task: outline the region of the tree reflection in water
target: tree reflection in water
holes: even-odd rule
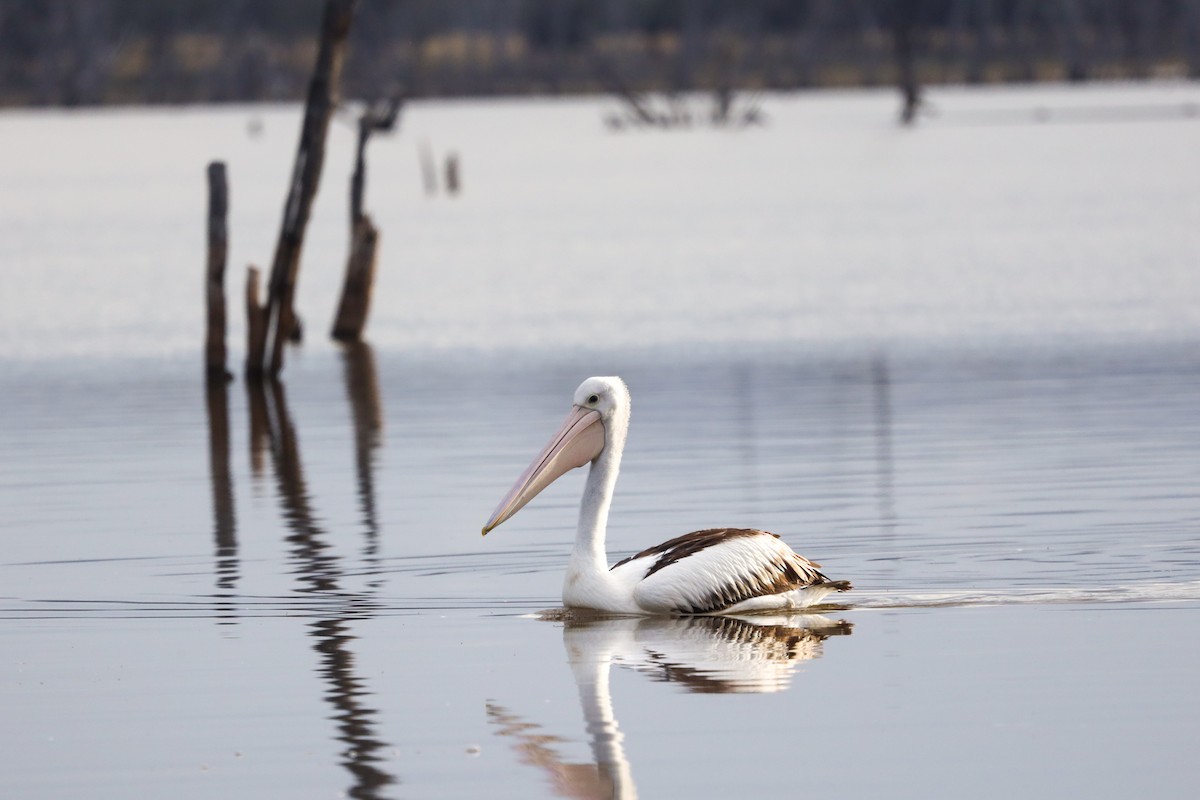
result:
[[[365,541],[363,551],[364,561],[371,565],[376,565],[379,549],[379,526],[376,511],[374,475],[378,450],[380,446],[383,414],[377,373],[372,348],[364,342],[350,342],[343,345],[344,378],[352,416],[355,439],[355,463],[357,491]]]
[[[379,583],[370,583],[366,592],[353,591],[343,586],[346,574],[314,509],[305,478],[298,437],[290,416],[284,386],[280,381],[247,381],[250,428],[250,460],[253,476],[262,478],[269,458],[288,535],[289,559],[300,582],[299,591],[311,601],[300,606],[317,619],[306,626],[319,657],[318,674],[327,687],[323,698],[332,706],[338,741],[344,744],[340,762],[354,780],[346,795],[366,800],[382,797],[381,790],[397,780],[381,766],[387,745],[376,736],[374,722],[379,713],[365,701],[372,695],[355,671],[353,622],[373,617],[379,607],[372,594]],[[382,424],[382,414],[372,351],[364,342],[344,348],[344,374],[353,422],[358,503],[366,541],[362,557],[371,566],[378,557],[379,528],[376,516],[373,473]],[[230,610],[220,616],[233,619],[237,607],[231,599],[238,577],[236,533],[229,459],[228,411],[225,385],[209,385],[207,391],[218,598]]]

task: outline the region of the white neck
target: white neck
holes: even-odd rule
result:
[[[606,445],[590,466],[581,503],[578,528],[573,551],[568,565],[564,590],[564,599],[568,604],[615,610],[613,595],[617,590],[609,570],[605,544],[608,517],[626,438],[629,412],[627,406],[617,409],[605,422]]]
[[[583,567],[588,571],[606,572],[608,568],[605,543],[608,517],[620,464],[622,447],[609,443],[590,466],[581,503],[577,534],[571,559],[571,565]]]

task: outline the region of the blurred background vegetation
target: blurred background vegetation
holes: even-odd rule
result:
[[[1200,0],[626,0],[361,0],[354,25],[343,85],[347,97],[376,97],[400,90],[411,97],[626,91],[681,91],[880,85],[897,83],[894,37],[900,26],[911,26],[917,74],[921,84],[1200,76]],[[75,105],[295,100],[303,96],[316,51],[322,0],[0,0],[0,105]]]

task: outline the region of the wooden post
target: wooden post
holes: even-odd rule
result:
[[[224,280],[227,258],[227,228],[228,194],[225,164],[214,161],[207,166],[208,198],[206,294],[207,314],[207,324],[205,354],[206,372],[210,378],[226,379],[230,376],[226,369],[226,309],[224,289]]]
[[[422,139],[418,146],[418,153],[424,189],[427,196],[436,195],[437,187],[436,165],[433,154],[428,140]]]
[[[451,153],[446,156],[444,179],[447,194],[456,195],[460,187],[460,163],[457,153]]]
[[[333,338],[344,341],[361,341],[369,309],[377,258],[378,233],[369,216],[364,214],[354,223],[350,254],[348,259],[341,298],[331,334]]]
[[[245,369],[247,377],[261,376],[265,355],[268,323],[267,310],[261,303],[259,297],[259,269],[251,265],[247,270],[247,278],[245,288],[245,305],[247,324],[247,349]]]
[[[304,235],[323,167],[325,141],[332,113],[337,103],[337,91],[344,59],[345,44],[358,0],[325,0],[319,50],[308,92],[305,115],[292,178],[285,205],[283,221],[271,271],[267,308],[268,316],[267,332],[269,352],[265,365],[260,362],[256,370],[248,363],[248,369],[259,375],[265,370],[274,378],[282,370],[284,344],[294,327],[293,301]]]

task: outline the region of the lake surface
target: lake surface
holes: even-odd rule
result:
[[[937,113],[913,130],[896,129],[890,92],[769,96],[763,130],[608,134],[601,100],[414,103],[397,138],[372,143],[369,206],[384,234],[370,345],[341,349],[324,340],[346,250],[345,193],[353,131],[337,125],[305,255],[298,306],[309,328],[277,386],[206,386],[201,373],[204,163],[217,156],[230,163],[232,201],[229,294],[237,310],[244,262],[269,262],[299,117],[295,107],[0,113],[0,292],[0,796],[91,797],[750,797],[817,793],[853,797],[1191,797],[1200,775],[1191,753],[1200,722],[1200,273],[1200,157],[1194,85],[946,91],[931,97]],[[611,560],[688,530],[727,524],[768,528],[856,588],[815,614],[737,619],[594,619],[562,613],[559,594],[584,475],[567,476],[485,540],[478,528],[568,409],[573,388],[588,374],[622,374],[634,395],[633,424],[608,536]],[[415,152],[420,139],[463,156],[464,193],[424,197]],[[241,354],[241,313],[230,313],[234,369]]]

